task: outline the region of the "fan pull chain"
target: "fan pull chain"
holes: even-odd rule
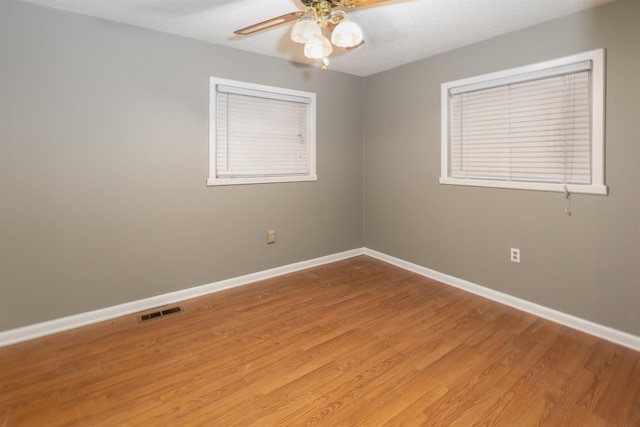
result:
[[[565,209],[564,211],[565,215],[570,216],[572,215],[571,208],[571,196],[567,186],[565,184],[564,189],[565,205]]]

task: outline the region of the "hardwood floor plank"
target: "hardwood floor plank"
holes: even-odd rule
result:
[[[640,354],[633,351],[436,282],[369,257],[360,256],[182,302],[185,312],[141,324],[133,315],[0,349],[0,426],[112,426],[141,425],[276,426],[331,425],[396,426],[636,426],[640,425]]]

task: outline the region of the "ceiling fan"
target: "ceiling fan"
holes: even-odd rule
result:
[[[306,10],[292,12],[251,25],[235,31],[237,35],[248,35],[296,20],[298,22],[292,27],[291,37],[292,41],[305,44],[304,53],[307,58],[322,60],[322,69],[325,70],[329,64],[328,56],[332,53],[332,44],[350,50],[362,45],[364,41],[361,28],[354,22],[346,16],[344,9],[373,5],[379,3],[385,2],[390,0],[300,0]],[[330,38],[325,37],[324,33],[328,33]]]

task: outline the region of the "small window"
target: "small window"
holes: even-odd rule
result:
[[[600,49],[565,58],[442,84],[442,145],[441,184],[449,184],[599,194],[608,194],[604,181],[604,51]]]
[[[210,82],[210,158],[208,185],[246,184],[316,180],[315,155],[315,119],[316,113],[315,94],[311,93],[215,78],[211,77]]]

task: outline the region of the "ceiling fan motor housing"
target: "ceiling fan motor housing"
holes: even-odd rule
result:
[[[332,8],[342,6],[349,6],[349,1],[339,0],[301,0],[303,4],[307,7],[311,7],[317,10],[329,10]]]

